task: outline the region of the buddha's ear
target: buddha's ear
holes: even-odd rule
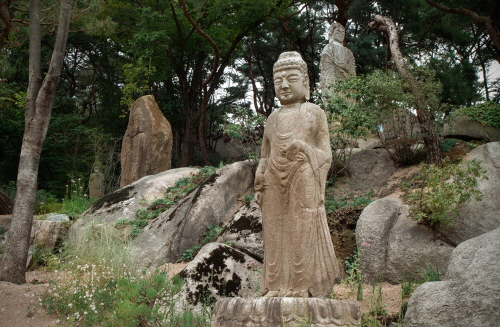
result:
[[[310,94],[309,79],[309,78],[307,74],[304,77],[304,87],[306,88],[305,99],[307,102],[310,98]]]

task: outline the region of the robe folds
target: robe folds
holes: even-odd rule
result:
[[[296,112],[281,113],[283,106],[271,114],[266,122],[262,147],[262,155],[256,175],[256,189],[260,194],[260,203],[262,210],[264,249],[264,264],[262,280],[262,289],[264,294],[270,291],[278,292],[279,296],[329,296],[335,283],[339,278],[339,269],[329,231],[324,203],[326,178],[332,159],[326,115],[322,109],[313,104],[306,102],[299,105]]]

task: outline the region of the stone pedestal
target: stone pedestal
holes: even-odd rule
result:
[[[352,327],[361,326],[361,318],[362,314],[358,304],[353,302],[318,298],[267,297],[255,298],[236,298],[224,298],[217,301],[212,320],[211,327],[293,327],[306,326],[319,327],[350,326]]]

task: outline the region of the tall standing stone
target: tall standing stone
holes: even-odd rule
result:
[[[158,105],[152,95],[146,95],[136,100],[133,105],[130,113],[128,126],[123,140],[121,154],[121,176],[120,187],[124,187],[145,176],[157,174],[171,168],[172,149],[173,139],[171,126],[160,110]]]

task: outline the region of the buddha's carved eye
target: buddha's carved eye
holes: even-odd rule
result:
[[[276,78],[274,82],[276,86],[277,85],[281,85],[283,80],[281,79],[283,78]]]
[[[290,75],[289,77],[288,75],[287,81],[290,83],[295,83],[299,81],[299,76],[297,75]]]

